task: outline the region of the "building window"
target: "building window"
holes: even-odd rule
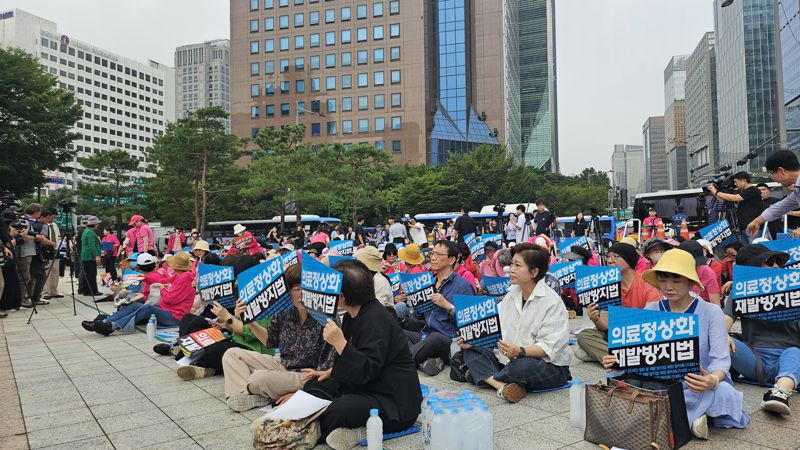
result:
[[[259,52],[259,41],[251,41],[250,44],[250,54],[258,54]]]
[[[325,39],[326,45],[328,46],[335,45],[336,41],[335,37],[336,33],[335,31],[329,31],[331,32],[326,32]]]
[[[350,66],[352,63],[352,53],[350,52],[343,52],[341,55],[341,65],[344,66]]]
[[[279,39],[280,51],[288,51],[289,49],[289,38],[287,37],[283,37]]]
[[[289,93],[289,82],[287,81],[281,81],[280,84],[280,92],[281,94],[285,94]]]
[[[295,49],[303,49],[304,47],[304,35],[297,35],[299,36],[295,36]]]
[[[288,116],[290,113],[290,107],[289,103],[282,103],[281,106],[281,116]]]
[[[331,98],[326,100],[326,111],[327,113],[331,113],[336,112],[336,100],[335,98]]]
[[[373,40],[382,40],[384,37],[384,29],[382,25],[378,25],[380,26],[374,26],[373,29]]]
[[[300,93],[305,93],[305,80],[296,80],[295,83],[296,87],[295,88],[295,92],[299,94]]]
[[[266,111],[265,114],[267,117],[274,117],[275,113],[275,106],[273,105],[266,105],[265,110]]]
[[[382,151],[385,150],[385,141],[381,140],[375,142],[375,148]]]
[[[274,64],[274,60],[268,60],[270,61],[266,61],[264,65],[265,69],[265,74],[274,74],[275,70]]]
[[[279,28],[282,29],[288,29],[289,25],[289,16],[287,15],[283,15],[279,16]]]
[[[265,95],[273,95],[275,90],[275,83],[273,82],[268,82],[270,83],[265,83]]]
[[[316,122],[315,122],[311,124],[311,132],[312,136],[320,136],[321,128],[321,127],[320,123]]]
[[[320,20],[319,11],[313,11],[309,12],[309,24],[313,26],[314,25],[318,25]]]
[[[284,73],[289,71],[289,65],[290,67],[289,59],[281,59],[280,62],[280,69],[281,73]]]
[[[377,3],[373,3],[373,17],[382,17],[383,15],[383,3],[379,2]]]
[[[376,63],[383,63],[384,61],[384,49],[382,48],[377,48],[373,50],[373,62]]]
[[[357,8],[357,19],[366,19],[367,17],[367,6],[368,5],[364,4],[362,5],[358,5]]]
[[[342,75],[342,89],[348,89],[352,88],[352,75],[347,74],[349,75]]]
[[[389,2],[389,11],[390,15],[392,15],[399,14],[400,10],[399,0],[393,0]]]
[[[358,76],[358,87],[368,87],[368,74],[366,73],[359,73]]]
[[[367,64],[368,62],[368,52],[367,50],[357,51],[357,64],[360,65]]]
[[[358,99],[358,110],[367,110],[368,108],[368,96],[359,96]]]
[[[367,41],[368,37],[368,29],[365,27],[361,28],[357,28],[357,40],[358,42],[362,42]]]
[[[365,133],[369,132],[369,119],[359,119],[358,122],[358,132],[361,133]]]
[[[259,20],[257,19],[251,19],[250,22],[250,32],[253,33],[258,32],[259,30]]]
[[[251,76],[254,76],[259,75],[259,63],[251,63],[250,66],[250,72]]]
[[[326,79],[326,90],[331,91],[336,89],[336,76],[327,76]]]
[[[279,0],[279,7],[288,7],[289,5],[289,0]]]
[[[337,123],[336,121],[330,121],[328,122],[327,123],[327,135],[332,136],[336,135],[337,133],[336,127]]]
[[[383,94],[377,94],[374,96],[373,105],[374,109],[383,109],[385,106],[385,95]]]
[[[401,105],[401,93],[392,93],[391,96],[391,106],[394,107],[400,107]]]
[[[343,120],[342,123],[342,130],[343,134],[352,134],[353,130],[353,127],[352,120]]]
[[[251,97],[259,97],[260,95],[260,84],[251,84]]]
[[[340,13],[340,21],[347,21],[351,20],[351,8],[349,7],[342,7]]]
[[[392,130],[400,130],[401,128],[401,117],[399,116],[395,116],[391,118],[391,126]]]
[[[383,117],[376,117],[374,120],[374,131],[379,132],[383,132],[385,128],[385,118]]]
[[[305,0],[294,0],[294,5],[303,5],[304,1]]]
[[[336,54],[327,54],[326,57],[326,68],[335,68],[336,66]]]
[[[400,24],[390,24],[390,38],[395,38],[400,36]]]
[[[257,0],[250,0],[250,11],[257,11],[259,8],[259,1]]]
[[[260,115],[260,107],[258,106],[251,106],[251,119],[255,119],[259,117]]]
[[[251,138],[256,138],[260,130],[260,128],[256,127],[252,128],[251,129]],[[126,145],[128,145],[127,143]]]
[[[294,16],[294,26],[297,27],[303,27],[304,25],[304,17],[305,17],[303,13],[296,13]]]
[[[401,141],[399,140],[396,140],[392,141],[392,149],[393,153],[400,153],[401,151]]]
[[[310,67],[312,70],[319,69],[320,67],[320,56],[318,55],[314,55],[310,56]]]
[[[400,47],[391,47],[390,50],[390,60],[392,61],[396,61],[400,60]]]
[[[305,58],[303,57],[299,57],[295,58],[295,70],[298,71],[303,71],[305,66]]]
[[[401,77],[400,70],[392,70],[391,73],[391,84],[399,84],[401,81]]]
[[[319,113],[321,112],[320,107],[320,101],[318,100],[313,100],[311,103],[311,111],[314,113]]]
[[[314,48],[319,47],[320,43],[320,35],[317,33],[312,33],[314,34],[310,34],[309,39],[310,37],[310,47]]]
[[[351,43],[351,30],[349,29],[343,29],[345,30],[341,30],[341,43],[343,44],[347,44]]]
[[[374,72],[374,83],[372,83],[376,86],[383,86],[384,84],[384,72],[382,71],[376,71],[378,72]]]
[[[273,9],[274,7],[274,0],[264,0],[264,9]]]
[[[350,97],[343,97],[342,100],[342,110],[343,112],[347,112],[352,111],[352,98]]]
[[[304,115],[305,109],[305,102],[297,102],[296,105],[296,114],[299,115]]]
[[[265,53],[273,53],[274,51],[274,39],[266,39],[264,42]]]
[[[320,90],[320,79],[318,78],[311,78],[311,91],[314,92],[319,92]]]
[[[273,31],[274,29],[274,18],[272,17],[265,17],[264,21],[264,25],[265,31]]]
[[[335,9],[328,9],[326,10],[325,11],[325,22],[328,23],[333,23],[335,20]]]

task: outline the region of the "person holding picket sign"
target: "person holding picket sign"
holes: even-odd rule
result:
[[[657,302],[647,304],[644,309],[648,310],[687,313],[697,315],[699,330],[700,373],[688,373],[684,379],[684,394],[689,422],[693,434],[700,439],[708,439],[708,426],[731,428],[744,428],[749,422],[749,418],[743,409],[743,394],[734,388],[729,373],[731,361],[728,351],[727,331],[723,312],[718,306],[705,301],[691,292],[692,285],[703,289],[695,267],[695,259],[688,252],[678,249],[666,251],[655,267],[644,272],[643,280],[659,290],[665,298]],[[609,372],[613,372],[619,359],[614,355],[605,355],[602,361],[604,368]]]
[[[565,385],[571,379],[569,368],[572,353],[569,347],[569,324],[564,304],[559,295],[542,281],[549,267],[549,252],[542,247],[529,243],[521,243],[511,249],[513,261],[510,273],[511,288],[498,307],[503,339],[495,350],[469,346],[460,335],[457,340],[463,351],[464,360],[476,384],[490,386],[497,389],[497,396],[511,403],[516,403],[526,396],[528,389],[548,389]]]

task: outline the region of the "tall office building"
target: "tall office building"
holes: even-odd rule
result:
[[[69,186],[76,188],[87,175],[81,161],[103,150],[119,148],[141,161],[138,170],[132,173],[133,178],[145,178],[149,176],[146,150],[153,145],[154,138],[163,133],[168,122],[175,119],[174,69],[153,61],[141,63],[107,51],[59,32],[56,23],[18,9],[0,12],[0,46],[7,48],[19,48],[36,57],[44,70],[58,79],[58,86],[74,92],[77,102],[83,109],[84,115],[73,130],[79,136],[71,145],[77,152],[74,160],[65,164],[62,170],[47,173],[48,182],[43,193]]]
[[[368,143],[392,152],[395,162],[443,164],[451,153],[463,153],[480,144],[507,144],[509,152],[521,156],[524,91],[518,28],[528,8],[514,1],[440,0],[424,2],[376,1],[343,5],[317,0],[241,0],[231,2],[231,63],[232,131],[239,136],[254,136],[261,128],[297,123],[307,124],[309,143]]]
[[[706,181],[717,172],[718,134],[718,120],[716,82],[716,66],[714,46],[714,32],[705,33],[687,62],[685,93],[686,135],[689,166],[689,184],[694,187]]]
[[[788,129],[800,129],[800,0],[778,0],[779,5],[781,50],[783,73],[785,116]],[[787,138],[788,148],[796,152],[800,152],[800,131],[787,131]]]
[[[614,145],[614,151],[612,155],[613,184],[615,188],[625,189],[627,192],[627,204],[632,205],[636,195],[642,193],[646,192],[646,178],[645,155],[644,146],[638,145],[618,145]]]
[[[686,144],[685,103],[686,61],[690,55],[678,55],[671,58],[664,72],[665,108],[664,122],[669,184],[669,190],[685,189],[688,185],[688,161]]]
[[[664,116],[649,117],[643,124],[642,129],[645,163],[645,192],[654,192],[669,189],[669,179],[667,165],[667,156],[665,150],[666,146],[665,141],[665,123]]]
[[[737,0],[730,6],[722,8],[722,0],[715,0],[715,43],[717,82],[717,97],[719,117],[719,165],[732,165],[734,171],[744,170],[755,171],[763,167],[767,155],[778,149],[776,110],[777,93],[774,28],[774,0]],[[758,154],[748,162],[742,159],[752,150]],[[736,161],[743,161],[741,166]]]
[[[230,114],[230,59],[229,40],[223,39],[178,47],[175,52],[176,92],[176,102],[177,118],[187,117],[188,113],[204,107],[217,106],[224,108]],[[230,117],[224,121],[226,132],[230,132]]]

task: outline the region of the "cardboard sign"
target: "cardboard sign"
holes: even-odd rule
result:
[[[402,291],[401,288],[401,280],[400,273],[396,272],[388,275],[389,280],[390,280],[393,297],[396,297],[400,295]]]
[[[454,300],[456,322],[458,329],[458,333],[466,343],[477,347],[490,348],[495,348],[498,341],[502,339],[502,335],[499,315],[496,298],[488,296],[469,296],[455,295]]]
[[[335,319],[338,311],[338,301],[341,291],[343,275],[304,253],[302,257],[302,272],[301,277],[302,301],[310,316],[323,325],[327,323],[327,319]]]
[[[588,239],[585,235],[580,237],[566,239],[557,244],[559,254],[569,253],[572,246],[580,246],[586,248],[587,250],[591,250],[589,246]]]
[[[337,263],[340,261],[346,260],[350,260],[355,259],[354,257],[350,256],[328,256],[327,259],[328,257],[329,266],[332,267]]]
[[[587,306],[593,303],[597,303],[599,310],[606,310],[611,306],[617,306],[621,305],[621,271],[619,267],[593,266],[586,266],[580,265],[575,267],[576,291],[579,301],[582,306]]]
[[[488,293],[490,295],[496,297],[501,297],[505,296],[508,292],[510,285],[510,277],[500,277],[484,276],[482,279],[482,283],[484,288]]]
[[[214,327],[194,332],[184,336],[179,337],[177,342],[183,352],[187,357],[213,344],[226,339],[220,330]]]
[[[495,242],[499,245],[497,246],[500,247],[502,242],[502,234],[483,234],[481,237],[481,241],[485,243],[490,241]]]
[[[752,267],[735,265],[733,269],[733,285],[731,291],[733,311],[734,316],[750,319],[782,321],[793,321],[800,320],[800,269],[784,269]]]
[[[678,313],[611,306],[608,313],[609,327],[608,334],[609,354],[617,356],[619,368],[631,373],[664,379],[683,379],[687,373],[699,373],[700,352],[699,347],[699,323],[696,314]]]
[[[436,306],[432,301],[432,297],[435,292],[434,288],[435,278],[431,272],[425,272],[416,274],[400,274],[401,283],[401,287],[406,296],[406,304],[417,313],[424,313],[431,310]]]
[[[288,267],[294,264],[299,264],[299,259],[298,255],[300,250],[291,251],[281,255],[281,259],[284,267]]]
[[[284,269],[281,258],[273,258],[255,266],[241,273],[237,279],[238,291],[238,296],[246,306],[246,310],[242,313],[242,321],[246,324],[267,317],[272,317],[291,308],[292,304],[288,288],[283,275]]]
[[[713,223],[699,230],[699,232],[704,240],[708,240],[715,252],[719,248],[734,242],[738,239],[737,238],[726,219]]]
[[[208,303],[215,301],[227,309],[234,308],[237,296],[234,290],[234,271],[232,266],[219,266],[200,263],[198,266],[198,281],[197,285],[202,301]]]
[[[481,262],[486,259],[485,250],[484,245],[485,247],[485,242],[476,240],[469,244],[468,244],[473,261]]]
[[[770,250],[780,252],[786,253],[789,255],[789,259],[783,267],[786,268],[800,268],[800,239],[794,238],[795,239],[786,239],[774,241],[767,241],[762,244]]]
[[[563,289],[575,288],[575,268],[578,266],[583,266],[582,261],[572,261],[556,264],[550,266],[550,272],[558,279],[560,288]]]
[[[464,242],[468,245],[469,245],[477,240],[477,237],[475,233],[473,232],[474,233],[470,233],[464,236]]]
[[[340,240],[338,241],[331,241],[328,246],[331,251],[335,251],[339,253],[339,255],[346,256],[352,256],[354,252],[354,240]]]

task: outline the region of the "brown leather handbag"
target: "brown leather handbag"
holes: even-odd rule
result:
[[[669,395],[667,391],[653,391],[636,387],[609,378],[609,385],[597,384],[587,386],[586,395],[586,419],[585,440],[597,444],[602,444],[609,447],[614,446],[631,450],[650,449],[675,449],[671,434],[671,419]]]

